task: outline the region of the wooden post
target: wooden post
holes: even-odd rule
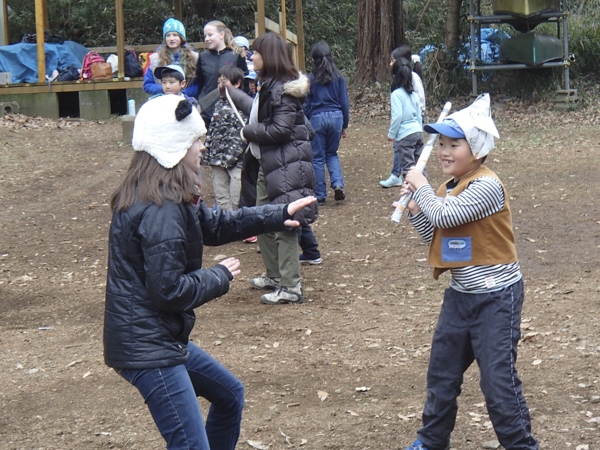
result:
[[[44,30],[49,30],[49,26],[48,9],[47,0],[43,0],[42,4],[43,20]]]
[[[174,16],[177,20],[182,21],[183,17],[182,12],[182,0],[175,0],[174,9]]]
[[[296,0],[295,4],[296,14],[296,20],[297,28],[296,32],[297,36],[298,63],[298,68],[303,71],[306,69],[305,64],[305,48],[304,44],[303,23],[303,17],[302,0]]]
[[[43,84],[46,80],[45,76],[46,72],[45,56],[44,41],[44,14],[43,10],[44,0],[35,0],[36,33],[37,51],[38,82]]]
[[[285,0],[281,0],[281,4],[280,25],[280,31],[281,35],[286,42],[287,42],[286,31],[287,33],[287,25],[286,20],[287,22],[286,13],[286,4]]]
[[[265,34],[266,31],[265,26],[265,1],[263,0],[257,0],[257,24],[258,22],[257,31],[257,37],[260,35]]]
[[[116,24],[117,46],[118,68],[118,79],[121,80],[125,77],[125,41],[124,36],[125,30],[124,23],[123,4],[123,0],[116,0]]]
[[[0,0],[0,46],[7,45],[9,44],[9,39],[8,18],[7,4],[6,0]]]

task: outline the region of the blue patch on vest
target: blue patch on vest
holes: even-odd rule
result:
[[[442,262],[470,262],[472,259],[472,246],[471,237],[442,237]]]

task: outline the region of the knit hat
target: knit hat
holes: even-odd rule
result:
[[[149,100],[142,105],[135,119],[132,143],[134,150],[147,152],[156,159],[159,164],[168,169],[172,168],[181,161],[194,142],[206,133],[205,124],[197,109],[192,106],[190,102],[180,96],[172,95],[163,95]]]
[[[157,79],[162,79],[162,75],[165,70],[178,72],[182,76],[182,80],[185,80],[185,74],[183,70],[180,65],[176,64],[171,64],[167,66],[160,66],[155,68],[153,74]]]
[[[180,21],[173,18],[168,18],[165,22],[163,26],[163,39],[165,38],[167,33],[171,32],[175,32],[179,33],[184,40],[186,39],[186,34],[184,25]]]
[[[234,39],[235,44],[240,47],[244,47],[247,49],[251,48],[249,42],[247,38],[243,36],[236,36]]]
[[[476,99],[470,106],[450,115],[442,123],[431,123],[424,126],[424,131],[431,133],[438,133],[451,138],[458,139],[462,138],[466,139],[471,149],[474,159],[480,159],[487,155],[494,147],[494,137],[499,138],[499,134],[491,116],[490,98],[488,93],[479,95]]]

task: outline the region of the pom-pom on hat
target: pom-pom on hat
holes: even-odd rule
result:
[[[147,101],[140,109],[135,119],[132,144],[135,151],[145,151],[155,158],[160,165],[168,169],[172,168],[181,161],[194,142],[206,133],[206,127],[197,109],[192,106],[190,102],[181,96],[171,95],[163,95]]]
[[[249,42],[247,38],[243,36],[236,36],[234,39],[235,44],[240,47],[244,47],[247,49],[251,48]]]
[[[185,28],[182,22],[173,18],[168,18],[165,22],[163,26],[163,39],[165,38],[167,33],[172,32],[176,32],[180,34],[185,41],[186,35]]]
[[[462,138],[466,139],[471,149],[474,159],[480,159],[487,155],[494,147],[494,137],[499,139],[499,134],[491,116],[490,98],[488,93],[479,95],[476,99],[470,106],[450,115],[442,123],[430,123],[424,127],[424,131],[431,133],[438,133],[456,139]]]

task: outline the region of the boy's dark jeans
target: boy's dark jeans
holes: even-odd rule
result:
[[[313,260],[317,259],[321,257],[320,252],[318,249],[318,243],[310,225],[305,225],[297,228],[298,241],[304,255],[308,259]]]
[[[523,298],[523,283],[521,279],[516,283],[497,292],[481,294],[467,294],[449,288],[445,291],[444,300],[434,335],[427,377],[427,398],[423,413],[423,426],[418,432],[419,439],[431,450],[447,449],[457,414],[457,398],[461,392],[464,373],[474,360],[479,364],[481,378],[480,386],[484,394],[489,415],[500,443],[507,450],[538,450],[538,443],[531,433],[530,416],[515,365],[517,357],[517,345],[520,338],[520,327]]]

